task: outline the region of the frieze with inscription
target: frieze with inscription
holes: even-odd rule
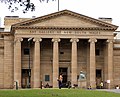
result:
[[[99,31],[82,31],[68,30],[18,30],[20,31],[16,31],[15,34],[21,34],[26,35],[24,34],[29,34],[34,35],[32,34],[37,35],[35,34],[46,35],[46,34],[49,35],[57,35],[55,34],[62,35],[67,35],[65,34],[74,35],[113,35],[113,32],[109,32]]]
[[[62,31],[64,30],[59,31],[55,30],[57,31],[47,30],[39,30],[41,31],[35,30],[30,30],[29,33],[32,34],[74,34],[87,35],[85,34],[90,35],[99,35],[100,33],[100,31]]]

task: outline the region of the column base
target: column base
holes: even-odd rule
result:
[[[87,82],[87,88],[96,89],[96,82],[94,81],[89,81],[91,82]]]

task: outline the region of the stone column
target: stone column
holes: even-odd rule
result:
[[[97,40],[93,38],[91,40],[90,38],[88,42],[90,42],[90,61],[88,69],[89,68],[88,72],[89,71],[87,74],[88,79],[89,81],[88,82],[88,86],[91,86],[91,88],[96,88],[96,60],[95,56],[96,58],[95,51],[95,42],[97,42]]]
[[[21,38],[16,38],[14,42],[14,83],[18,82],[16,83],[18,83],[18,87],[21,88],[21,41],[23,41],[23,39]],[[14,85],[16,85],[15,83]]]
[[[58,83],[57,79],[59,75],[59,51],[58,42],[60,42],[60,39],[56,38],[54,38],[53,40],[52,38],[53,46],[53,88],[58,87]]]
[[[107,64],[106,69],[107,67],[106,71],[107,69],[107,88],[110,88],[108,89],[112,88],[113,82],[113,42],[114,40],[113,39],[109,39],[108,41],[107,39],[108,45],[107,51],[108,53],[108,57]],[[110,82],[110,83],[109,84],[109,82]]]
[[[71,39],[70,42],[72,42],[72,49],[71,62],[71,85],[74,86],[72,85],[77,84],[77,43],[79,40],[75,38]]]
[[[40,42],[43,40],[40,38],[34,38],[33,41],[35,42],[34,51],[34,57],[33,70],[33,88],[40,88]]]

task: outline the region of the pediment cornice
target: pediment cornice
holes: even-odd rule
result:
[[[92,18],[78,13],[67,10],[62,10],[64,11],[61,11],[50,14],[36,18],[32,19],[22,22],[12,25],[11,29],[14,30],[12,29],[21,28],[53,28],[51,29],[55,28],[64,29],[62,28],[67,29],[98,29],[111,30],[115,30],[119,27],[118,26],[105,22],[101,21],[97,19]],[[52,19],[63,15],[65,15],[74,17],[80,19],[86,20],[93,23],[97,25],[100,25],[100,27],[71,27],[73,28],[69,27],[66,28],[62,27],[40,27],[42,26],[38,27],[40,26],[31,27],[28,25],[34,24],[38,22],[43,22],[47,20]]]
[[[12,28],[19,29],[47,29],[60,30],[113,30],[114,32],[114,28],[108,27],[56,27],[50,26],[52,27],[48,26],[50,27],[44,26],[16,26],[18,27],[14,27]]]

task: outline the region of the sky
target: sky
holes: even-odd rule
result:
[[[59,0],[59,9],[60,11],[66,9],[82,14],[93,18],[98,19],[100,17],[108,18],[112,18],[113,19],[112,23],[115,25],[120,26],[120,0]],[[30,11],[24,14],[21,7],[18,11],[14,12],[10,12],[8,8],[7,4],[0,3],[0,12],[1,22],[2,20],[1,26],[3,26],[4,18],[6,16],[18,16],[22,18],[22,17],[27,18],[32,18],[30,17],[35,16],[37,17],[45,15],[59,11],[58,10],[58,0],[57,0],[53,2],[52,1],[52,0],[48,3],[44,2],[40,3],[39,0],[31,0],[35,5],[36,6],[36,10],[33,12]]]

